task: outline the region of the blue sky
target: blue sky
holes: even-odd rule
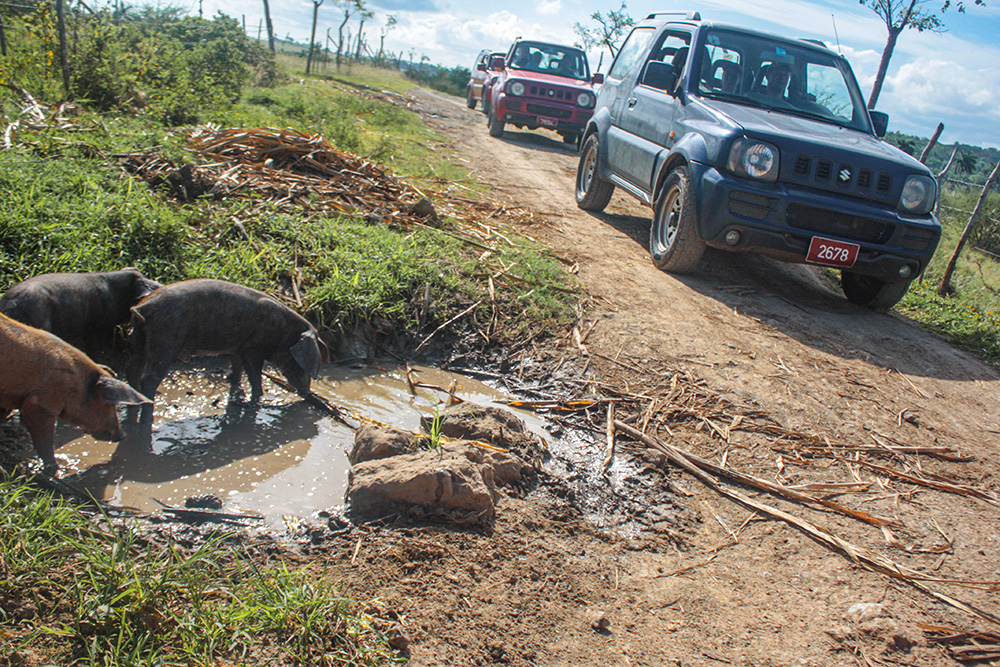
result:
[[[890,129],[929,138],[940,121],[946,124],[940,142],[1000,147],[1000,0],[987,0],[988,7],[978,7],[968,0],[965,15],[951,8],[942,15],[947,32],[937,34],[907,30],[900,36],[877,108],[890,114]],[[480,48],[504,50],[517,36],[566,43],[575,43],[574,24],[594,25],[589,15],[619,8],[619,0],[368,0],[367,5],[376,15],[365,24],[366,39],[376,46],[387,15],[394,15],[399,23],[386,37],[386,49],[408,53],[413,50],[418,60],[425,55],[435,64],[470,67]],[[887,35],[884,23],[871,11],[854,0],[833,3],[814,0],[706,0],[678,6],[643,0],[633,0],[626,5],[629,14],[638,19],[654,11],[691,10],[700,12],[703,19],[741,24],[785,35],[820,39],[841,52],[850,60],[866,98],[870,92]],[[269,0],[276,35],[308,43],[313,9],[313,0]],[[200,0],[206,19],[219,10],[244,22],[253,37],[263,13],[263,1]],[[342,15],[333,0],[325,0],[319,9],[317,41],[323,41],[328,27],[335,37]],[[191,13],[198,13],[199,0],[181,0],[190,3]],[[940,8],[940,1],[928,0],[927,8]],[[593,53],[592,66],[596,67],[598,54]],[[610,64],[606,53],[602,71]],[[353,19],[349,25],[356,31],[358,25]]]

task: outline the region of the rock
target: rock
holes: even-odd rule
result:
[[[191,508],[221,510],[223,506],[222,500],[217,496],[213,494],[204,494],[206,495],[188,497],[185,501],[185,508]]]
[[[409,213],[421,218],[436,220],[437,218],[437,213],[431,201],[425,197],[424,197],[409,207]]]
[[[445,444],[434,449],[361,462],[352,467],[347,494],[352,513],[367,517],[384,517],[403,512],[417,518],[463,524],[490,524],[495,516],[495,503],[499,496],[498,486],[516,483],[525,464],[509,454],[486,449],[473,443],[457,441]]]
[[[596,610],[588,614],[588,623],[593,630],[598,633],[607,633],[610,626],[610,622],[605,611]]]
[[[510,411],[492,406],[483,406],[470,403],[463,403],[448,409],[438,417],[440,433],[448,438],[479,441],[505,449],[539,470],[546,450],[538,437],[531,433],[522,420]],[[421,426],[424,431],[429,433],[433,431],[434,418],[424,417],[421,421]]]
[[[854,636],[854,629],[848,624],[841,623],[830,627],[825,630],[826,634],[830,636],[836,643],[843,643]]]
[[[352,465],[367,461],[416,452],[418,448],[416,444],[412,433],[389,426],[381,426],[365,424],[356,432],[354,445],[349,455],[349,459]]]
[[[885,615],[885,609],[883,605],[879,603],[858,603],[851,606],[846,613],[846,618],[857,624],[862,624]]]

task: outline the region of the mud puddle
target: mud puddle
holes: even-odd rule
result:
[[[283,527],[292,517],[305,518],[321,510],[336,510],[343,505],[349,470],[348,454],[355,438],[352,430],[265,379],[265,396],[259,408],[228,400],[227,367],[221,365],[207,369],[190,367],[172,373],[159,389],[151,441],[131,434],[118,444],[97,441],[71,427],[60,427],[56,438],[65,442],[57,451],[64,479],[113,504],[148,511],[159,510],[159,502],[183,507],[189,497],[214,495],[223,501],[225,510],[259,513],[270,527]],[[447,395],[432,389],[418,388],[411,394],[404,366],[367,366],[360,368],[330,368],[312,389],[324,398],[355,413],[403,429],[418,431],[421,416],[435,416]],[[553,473],[590,477],[603,457],[599,444],[565,429],[532,412],[513,410],[533,432],[545,439],[553,453]],[[515,398],[476,379],[426,367],[416,367],[416,380],[445,388],[455,381],[457,396],[469,402],[487,405]],[[599,507],[589,508],[598,524],[608,524]],[[620,475],[617,464],[610,474]]]

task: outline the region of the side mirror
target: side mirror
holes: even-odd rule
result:
[[[876,136],[880,137],[884,137],[887,131],[889,117],[887,113],[871,110],[869,112]]]
[[[603,73],[594,73],[591,79],[592,84],[603,84],[605,77]]]
[[[489,68],[493,70],[502,70],[505,65],[505,58],[498,56],[496,57],[492,57],[490,61]]]
[[[673,65],[659,61],[654,60],[647,63],[640,82],[643,85],[659,90],[663,91],[673,96],[677,77]]]
[[[487,71],[487,68],[486,63],[479,63],[476,68],[479,71],[483,71],[483,72]]]

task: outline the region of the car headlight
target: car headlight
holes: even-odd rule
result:
[[[578,106],[584,107],[588,107],[592,106],[594,99],[591,94],[587,93],[580,93],[577,97],[576,101]]]
[[[741,137],[734,142],[731,148],[727,164],[728,169],[735,174],[769,182],[776,182],[779,171],[779,152],[777,147],[768,143]]]
[[[525,86],[523,82],[515,81],[509,84],[508,91],[509,93],[516,96],[523,96],[525,93]]]
[[[916,214],[925,214],[933,209],[937,194],[937,184],[931,177],[923,175],[912,175],[906,178],[900,197],[899,206],[902,210]]]

